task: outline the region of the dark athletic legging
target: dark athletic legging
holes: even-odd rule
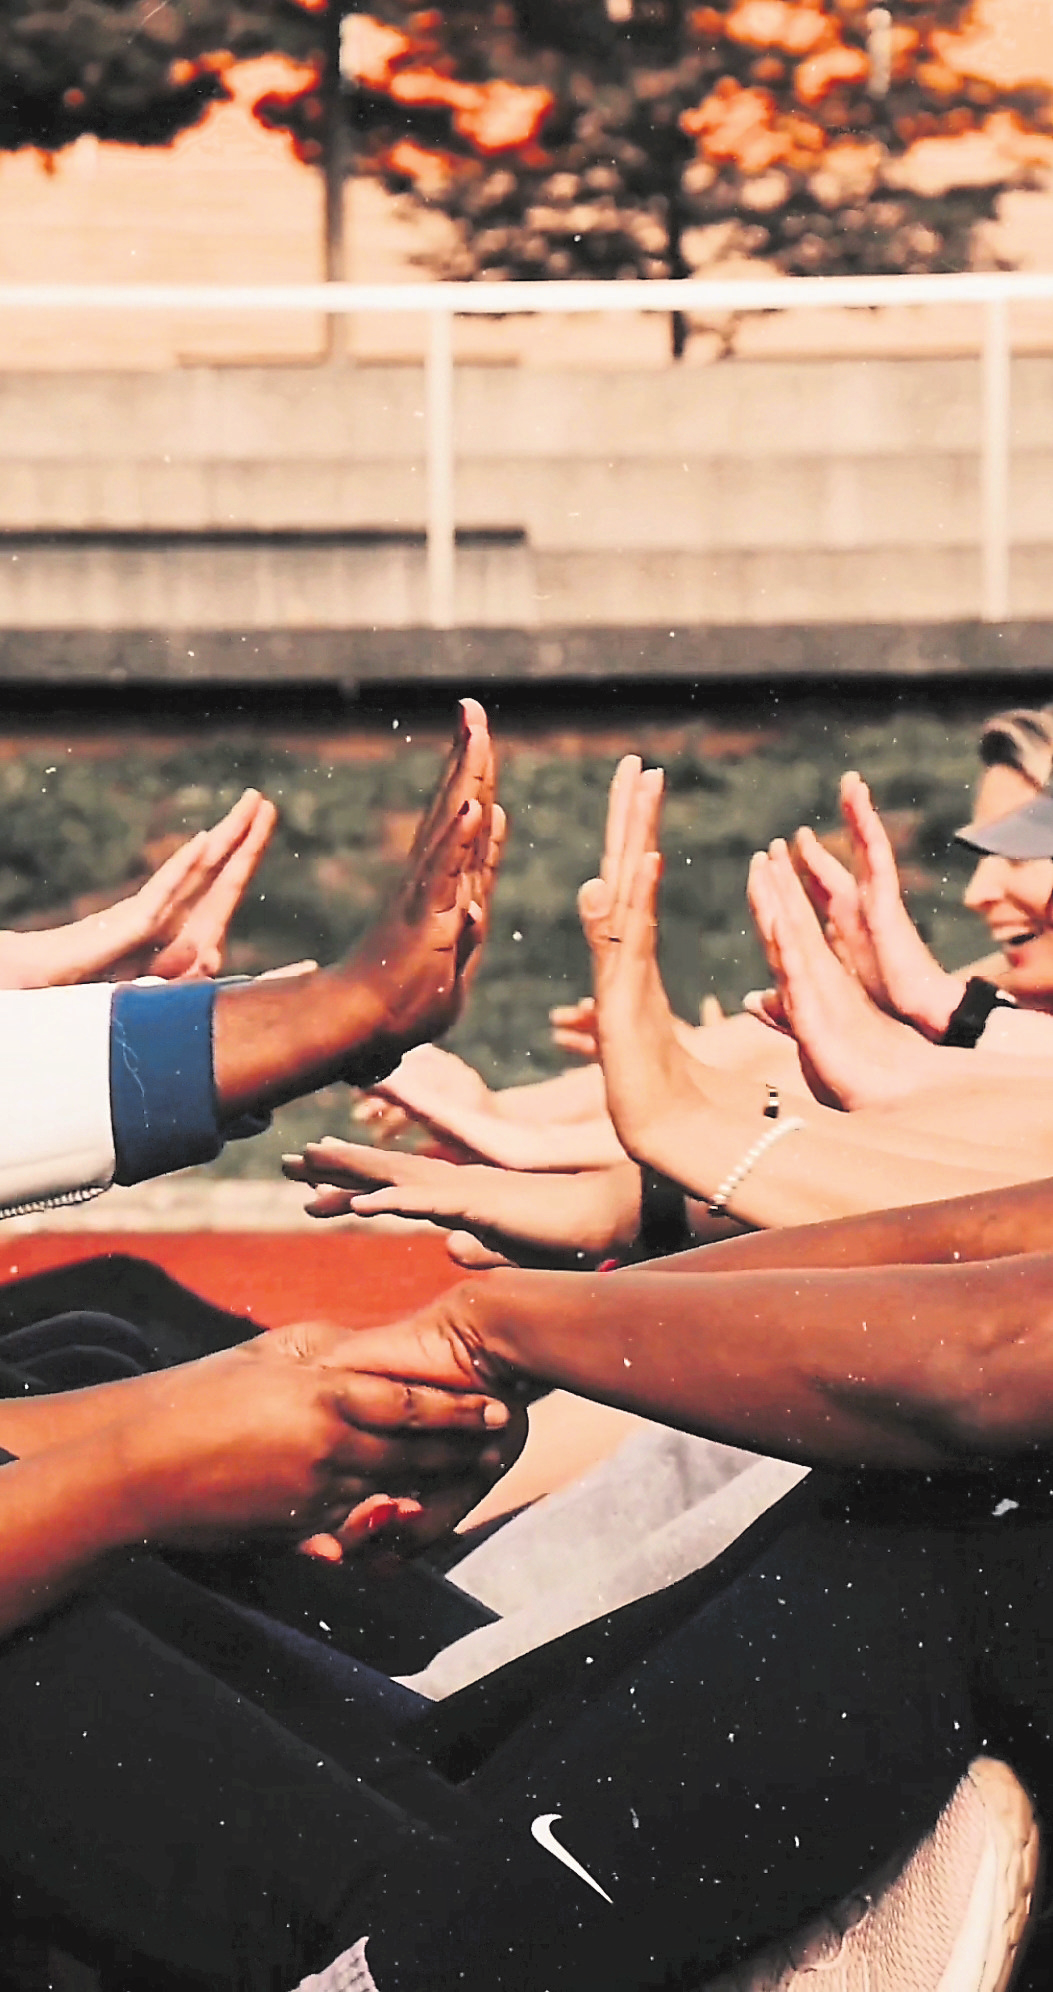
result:
[[[213,1305],[147,1260],[126,1253],[106,1253],[0,1284],[0,1358],[14,1363],[29,1362],[29,1356],[9,1348],[9,1338],[71,1311],[102,1313],[135,1326],[150,1359],[165,1364],[184,1362],[236,1343],[258,1333],[263,1325]]]
[[[815,1474],[708,1570],[574,1633],[433,1709],[340,1654],[215,1595],[150,1558],[0,1648],[0,1873],[22,1917],[38,1916],[121,1987],[283,1992],[364,1936],[379,1992],[575,1992],[692,1985],[845,1892],[927,1828],[977,1747],[1006,1748],[1042,1796],[1052,1790],[1049,1579],[1053,1525],[1044,1493],[994,1517],[1006,1485],[980,1482],[941,1511],[925,1484],[850,1483]],[[555,1814],[554,1835],[604,1891],[608,1902],[531,1837],[531,1822]]]

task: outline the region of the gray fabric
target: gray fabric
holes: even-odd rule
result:
[[[754,1464],[757,1455],[651,1423],[630,1435],[615,1452],[565,1488],[549,1495],[507,1524],[452,1569],[449,1579],[493,1610],[505,1616],[534,1603],[543,1593],[576,1584],[586,1569],[590,1583],[617,1567],[638,1542]]]
[[[602,1614],[668,1586],[714,1559],[765,1511],[799,1482],[807,1470],[780,1460],[760,1459],[677,1434],[648,1432],[631,1438],[621,1450],[564,1496],[553,1496],[505,1529],[464,1562],[473,1564],[536,1515],[539,1525],[528,1537],[522,1561],[514,1545],[506,1574],[496,1558],[487,1557],[481,1590],[475,1591],[479,1570],[469,1573],[474,1596],[511,1595],[524,1568],[530,1569],[550,1525],[559,1542],[560,1581],[542,1585],[496,1623],[480,1628],[444,1649],[426,1668],[404,1683],[432,1700],[440,1700],[538,1646]],[[611,1499],[622,1492],[636,1521],[631,1454],[651,1440],[656,1474],[645,1484],[652,1496],[676,1479],[675,1466],[682,1464],[687,1485],[709,1479],[709,1489],[676,1502],[643,1529],[624,1526],[625,1508],[605,1534],[604,1490]],[[611,1471],[621,1465],[626,1488]],[[587,1532],[590,1519],[597,1524],[594,1538]],[[547,1512],[557,1501],[562,1505],[554,1517]],[[584,1496],[576,1510],[573,1495]]]

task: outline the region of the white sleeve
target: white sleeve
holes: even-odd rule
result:
[[[113,984],[89,984],[25,991],[0,991],[0,1214],[9,1214],[28,1205],[77,1202],[110,1185],[116,1166],[110,1090],[110,1051]]]

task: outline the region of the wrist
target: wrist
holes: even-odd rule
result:
[[[912,1007],[907,1019],[934,1042],[939,1041],[964,997],[966,990],[966,978],[941,971],[933,976],[924,991],[922,1001]]]
[[[398,990],[393,978],[389,980],[382,966],[358,964],[354,957],[321,974],[331,980],[334,1017],[339,1019],[339,1035],[343,1048],[341,1077],[356,1086],[367,1088],[393,1072],[413,1042],[398,1030]]]
[[[473,1364],[482,1376],[493,1374],[496,1379],[505,1369],[531,1375],[531,1325],[537,1313],[538,1281],[559,1278],[578,1279],[579,1275],[556,1275],[509,1267],[499,1268],[465,1285],[462,1317],[468,1320]]]
[[[636,1164],[616,1166],[608,1172],[605,1185],[607,1209],[602,1248],[605,1252],[623,1255],[632,1249],[640,1235],[642,1204],[642,1173]]]

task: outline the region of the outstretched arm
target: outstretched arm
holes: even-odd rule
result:
[[[972,1264],[900,1265],[864,1269],[703,1273],[656,1283],[641,1271],[602,1277],[499,1271],[455,1289],[409,1321],[356,1338],[356,1358],[366,1364],[395,1362],[408,1374],[433,1381],[507,1379],[509,1371],[605,1401],[720,1440],[813,1464],[954,1471],[1003,1458],[1027,1459],[1053,1442],[1053,1257],[1043,1255]]]
[[[671,1176],[702,1201],[710,1200],[769,1126],[764,1117],[767,1089],[761,1079],[707,1067],[685,1054],[676,1037],[655,954],[656,904],[661,861],[656,841],[662,777],[654,770],[640,776],[617,891],[598,879],[582,889],[582,921],[593,956],[599,1029],[612,1119],[631,1157]],[[900,1204],[906,1196],[928,1201],[1035,1175],[1035,1146],[983,1148],[954,1121],[955,1104],[942,1100],[922,1111],[917,1103],[848,1116],[808,1099],[787,1100],[783,1112],[804,1124],[767,1149],[736,1186],[726,1212],[750,1225],[780,1226]],[[801,889],[794,879],[822,954],[838,975],[844,974],[822,940]],[[909,1036],[924,1056],[937,1054],[918,1037],[885,1017],[879,1023]]]
[[[349,1515],[365,1504],[367,1534],[370,1497],[433,1490],[466,1512],[487,1480],[509,1463],[524,1436],[522,1419],[469,1380],[449,1391],[354,1368],[354,1335],[314,1325],[281,1330],[181,1369],[50,1398],[0,1402],[0,1444],[19,1457],[0,1469],[0,1636],[90,1579],[109,1555],[135,1546],[228,1541],[259,1531],[293,1542],[318,1530],[343,1529]]]

